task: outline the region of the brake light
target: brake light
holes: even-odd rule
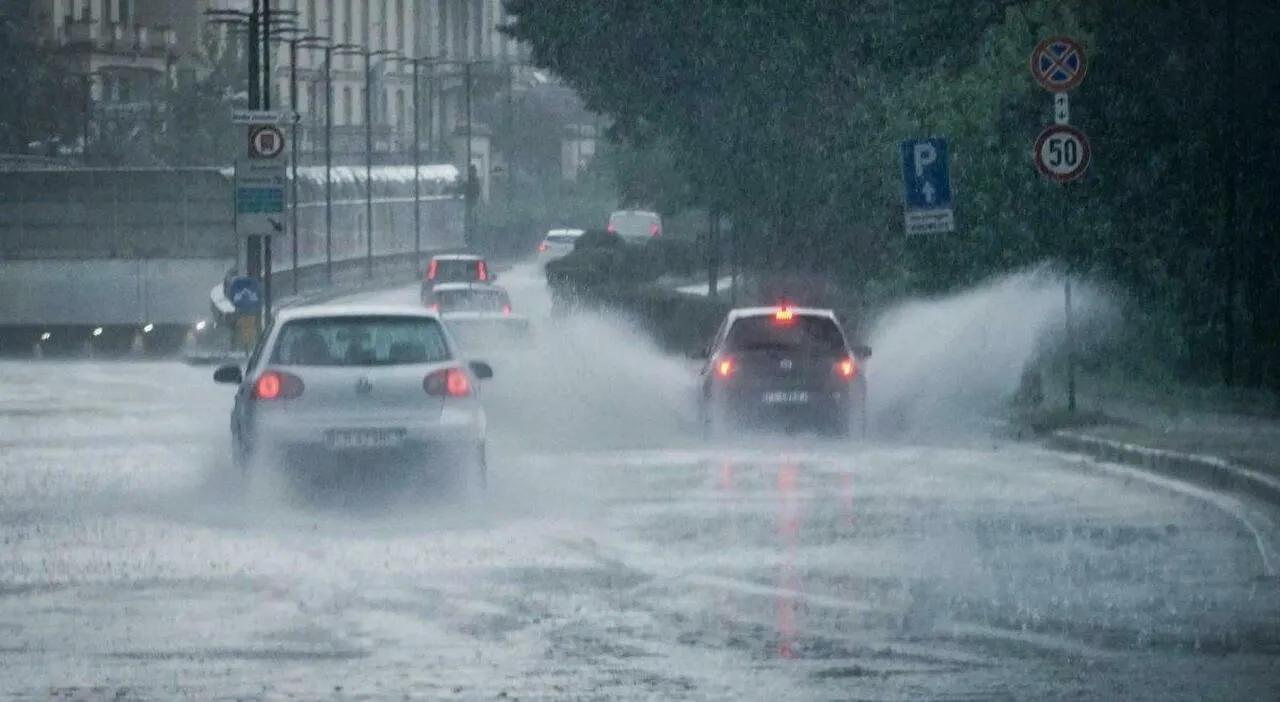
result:
[[[659,236],[660,232],[659,224],[655,223],[651,225],[650,232],[651,236]]]
[[[439,302],[435,302],[430,305],[430,310],[438,312],[440,309],[440,304]]]
[[[293,375],[276,371],[267,371],[260,376],[254,384],[253,399],[268,401],[282,399],[295,399],[302,394],[304,387],[302,380]]]
[[[485,261],[477,261],[478,280],[483,281],[488,281],[488,275],[487,266]]]
[[[777,310],[774,317],[776,322],[791,322],[794,318],[794,311],[787,307],[782,307]]]
[[[837,362],[835,367],[836,371],[842,378],[849,379],[854,377],[857,371],[857,365],[855,361],[852,357],[847,357]]]
[[[607,225],[607,231],[612,233],[616,233],[617,229],[615,224],[611,223]]]
[[[427,276],[428,280],[434,280],[437,275],[439,262],[433,259],[430,263],[428,269]]]
[[[726,378],[730,377],[736,368],[731,358],[720,358],[715,367],[716,373],[719,377]]]
[[[427,375],[423,382],[424,391],[429,395],[444,397],[469,397],[472,393],[470,379],[466,372],[459,368],[449,368]]]
[[[507,304],[508,305],[503,305],[502,310],[503,315],[510,315],[512,311],[511,305]]]
[[[537,250],[540,254],[549,250],[549,244],[544,241],[538,245]]]

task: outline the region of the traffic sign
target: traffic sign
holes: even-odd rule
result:
[[[285,165],[269,160],[247,159],[237,161],[235,169],[235,231],[238,236],[269,236],[285,233],[285,215],[287,172]]]
[[[283,132],[277,127],[272,125],[255,125],[248,128],[249,154],[250,158],[270,159],[282,154],[285,144]]]
[[[955,229],[950,180],[948,144],[942,137],[917,140],[906,140],[901,143],[901,149],[904,195],[904,217],[907,235],[949,232]]]
[[[1037,44],[1031,55],[1030,68],[1033,78],[1045,89],[1051,92],[1065,92],[1077,87],[1084,78],[1087,68],[1086,54],[1080,44],[1072,38],[1059,36],[1046,39]]]
[[[1080,178],[1091,162],[1091,150],[1087,137],[1080,129],[1067,125],[1054,125],[1044,129],[1036,140],[1034,147],[1035,164],[1042,174],[1051,179],[1060,182],[1069,182]]]
[[[1069,123],[1070,119],[1069,100],[1068,93],[1064,92],[1059,92],[1054,94],[1054,118],[1055,124],[1061,125],[1065,125]]]
[[[255,110],[235,109],[232,113],[232,120],[234,124],[247,125],[266,125],[295,124],[300,122],[301,116],[298,112],[287,110],[278,111],[266,110]]]
[[[256,309],[262,303],[262,289],[258,279],[249,277],[236,277],[228,284],[227,296],[235,309],[241,312],[248,312]]]

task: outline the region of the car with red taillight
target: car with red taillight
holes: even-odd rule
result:
[[[542,264],[564,257],[572,252],[578,239],[586,232],[582,229],[559,228],[548,230],[544,238],[537,246],[537,261]]]
[[[708,436],[721,436],[737,428],[780,426],[790,429],[809,427],[840,436],[865,435],[867,386],[865,363],[872,353],[868,346],[851,344],[833,310],[782,306],[731,309],[708,347],[696,356],[703,360],[699,381],[698,416]]]
[[[427,310],[392,307],[317,307],[291,308],[279,312],[244,366],[232,365],[217,369],[214,381],[239,385],[231,417],[232,451],[236,464],[243,469],[281,465],[306,472],[324,465],[340,470],[371,470],[391,465],[434,470],[470,485],[483,485],[486,479],[486,417],[480,398],[480,382],[493,376],[492,368],[482,361],[466,360],[440,316]]]
[[[607,231],[615,233],[628,242],[635,243],[641,243],[663,235],[663,223],[661,215],[653,211],[636,209],[629,210],[618,210],[611,213],[607,227]]]
[[[427,295],[434,286],[446,283],[496,283],[497,276],[484,257],[476,254],[437,254],[432,257],[423,276],[421,290],[423,304],[428,304]]]

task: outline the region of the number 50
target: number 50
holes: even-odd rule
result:
[[[1069,169],[1078,165],[1080,157],[1080,150],[1078,142],[1074,138],[1056,137],[1048,140],[1047,145],[1049,153],[1048,165],[1055,168],[1065,167]]]

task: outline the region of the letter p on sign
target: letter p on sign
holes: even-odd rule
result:
[[[934,146],[928,143],[917,143],[914,147],[914,167],[916,178],[923,178],[925,173],[926,168],[936,162],[937,158],[937,151]]]

